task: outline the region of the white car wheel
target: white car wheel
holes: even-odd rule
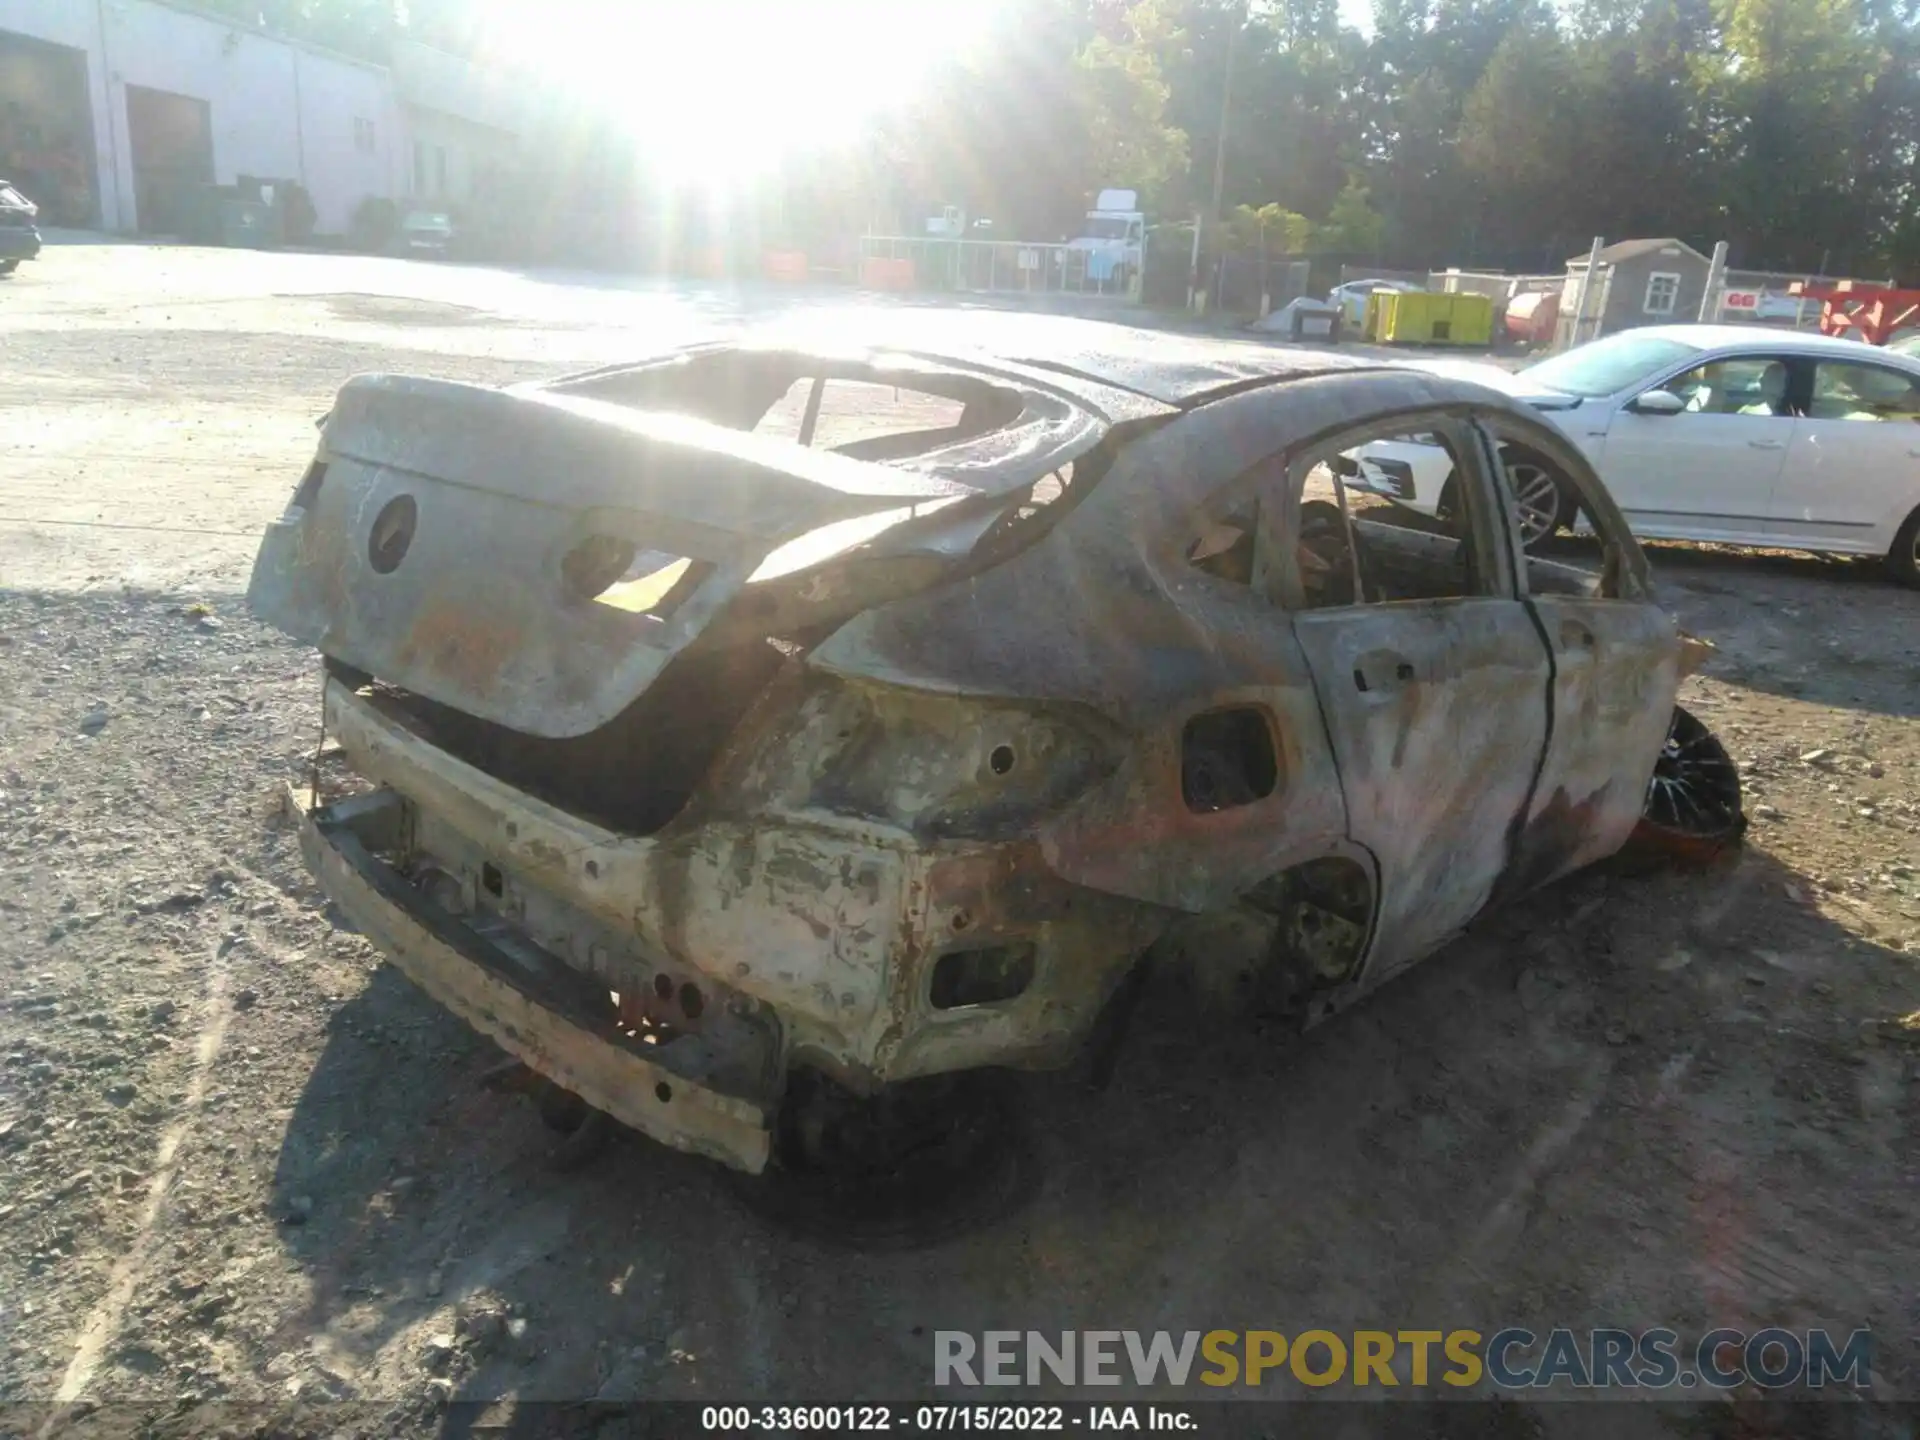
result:
[[[1520,460],[1507,463],[1506,470],[1519,521],[1523,547],[1530,549],[1561,526],[1564,501],[1559,486],[1548,470],[1530,461]]]
[[[1916,509],[1907,519],[1896,536],[1889,558],[1889,565],[1896,579],[1908,586],[1920,588],[1920,509]]]

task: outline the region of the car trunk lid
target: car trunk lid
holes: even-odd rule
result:
[[[780,544],[856,517],[893,513],[905,520],[978,493],[952,481],[802,448],[695,420],[539,391],[507,391],[407,377],[367,376],[348,383],[325,424],[319,455],[284,516],[268,528],[251,578],[249,601],[258,616],[341,663],[458,711],[535,737],[583,736],[618,716],[723,612]]]

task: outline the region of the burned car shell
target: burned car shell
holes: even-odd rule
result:
[[[1074,1054],[1137,957],[1280,956],[1303,1023],[1323,1017],[1447,940],[1487,905],[1614,852],[1634,830],[1671,715],[1683,644],[1650,598],[1644,561],[1586,464],[1512,401],[1461,382],[1306,352],[1106,340],[1060,360],[706,348],[515,392],[366,377],[344,390],[295,502],[264,539],[249,596],[258,614],[328,655],[325,726],[372,792],[302,814],[302,848],[331,898],[424,989],[555,1083],[654,1138],[752,1172],[766,1165],[787,1074],[804,1066],[858,1091],[971,1067],[1057,1065]],[[1530,594],[1510,507],[1500,498],[1490,439],[1470,463],[1480,591],[1458,599],[1293,611],[1285,562],[1267,592],[1206,576],[1186,561],[1186,521],[1247,475],[1365,421],[1409,415],[1476,431],[1488,416],[1555,452],[1612,542],[1603,593]],[[966,404],[950,436],[821,453],[743,433],[794,375],[889,380]],[[608,614],[567,577],[571,560],[608,535],[617,561],[643,543],[687,565],[664,613]],[[1231,769],[1240,744],[1266,750],[1264,783],[1211,810],[1192,803],[1194,759]],[[1035,488],[1073,468],[1049,502]]]

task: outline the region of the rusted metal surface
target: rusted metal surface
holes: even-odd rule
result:
[[[473,402],[503,428],[494,446],[440,436],[473,412],[465,393],[386,381],[345,398],[323,442],[327,481],[268,536],[253,589],[261,609],[337,662],[325,699],[329,732],[406,817],[376,857],[383,883],[309,845],[325,884],[344,886],[422,985],[562,1085],[668,1142],[754,1169],[792,1073],[808,1070],[868,1096],[905,1080],[990,1065],[1047,1066],[1070,1059],[1143,954],[1311,1024],[1430,952],[1492,902],[1614,852],[1633,829],[1666,734],[1685,646],[1649,596],[1645,563],[1589,467],[1505,398],[1444,378],[1301,353],[1235,350],[1062,374],[1023,360],[817,356],[820,373],[886,375],[966,403],[971,422],[866,461],[740,436],[791,377],[795,352],[716,350],[574,378],[552,395]],[[1301,469],[1325,448],[1397,426],[1446,433],[1461,457],[1462,539],[1350,526],[1353,564],[1415,578],[1388,603],[1332,604],[1296,533]],[[618,534],[710,567],[678,608],[641,633],[554,594],[556,568],[582,534]],[[1603,575],[1526,564],[1494,455],[1514,431],[1565,466],[1607,548]],[[557,967],[608,999],[594,1026],[541,1015],[536,993],[508,1002],[408,929],[441,912],[535,971]],[[678,1108],[615,1094],[636,1047],[713,1103]],[[420,503],[409,555],[383,572],[373,518],[405,487]],[[1196,537],[1246,533],[1245,573],[1195,564]],[[755,577],[770,556],[825,528],[813,554]],[[659,419],[632,408],[671,403],[701,418]],[[360,440],[356,406],[387,417]],[[459,507],[458,525],[431,525],[442,503]]]
[[[335,822],[325,811],[300,815],[302,845],[309,867],[355,924],[427,993],[534,1069],[626,1124],[668,1144],[755,1173],[765,1165],[768,1153],[766,1114],[757,1104],[701,1085],[550,994],[543,994],[518,975],[511,956],[491,949],[483,936],[458,924],[424,901],[411,903],[402,884],[372,858],[349,824]],[[298,812],[298,797],[289,791],[288,802]]]

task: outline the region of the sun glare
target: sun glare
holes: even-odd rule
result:
[[[630,125],[650,166],[666,178],[724,188],[767,170],[792,153],[854,140],[864,119],[911,96],[936,58],[977,36],[998,0],[584,0],[475,0],[483,11],[488,50],[537,74],[576,101],[605,109]]]

